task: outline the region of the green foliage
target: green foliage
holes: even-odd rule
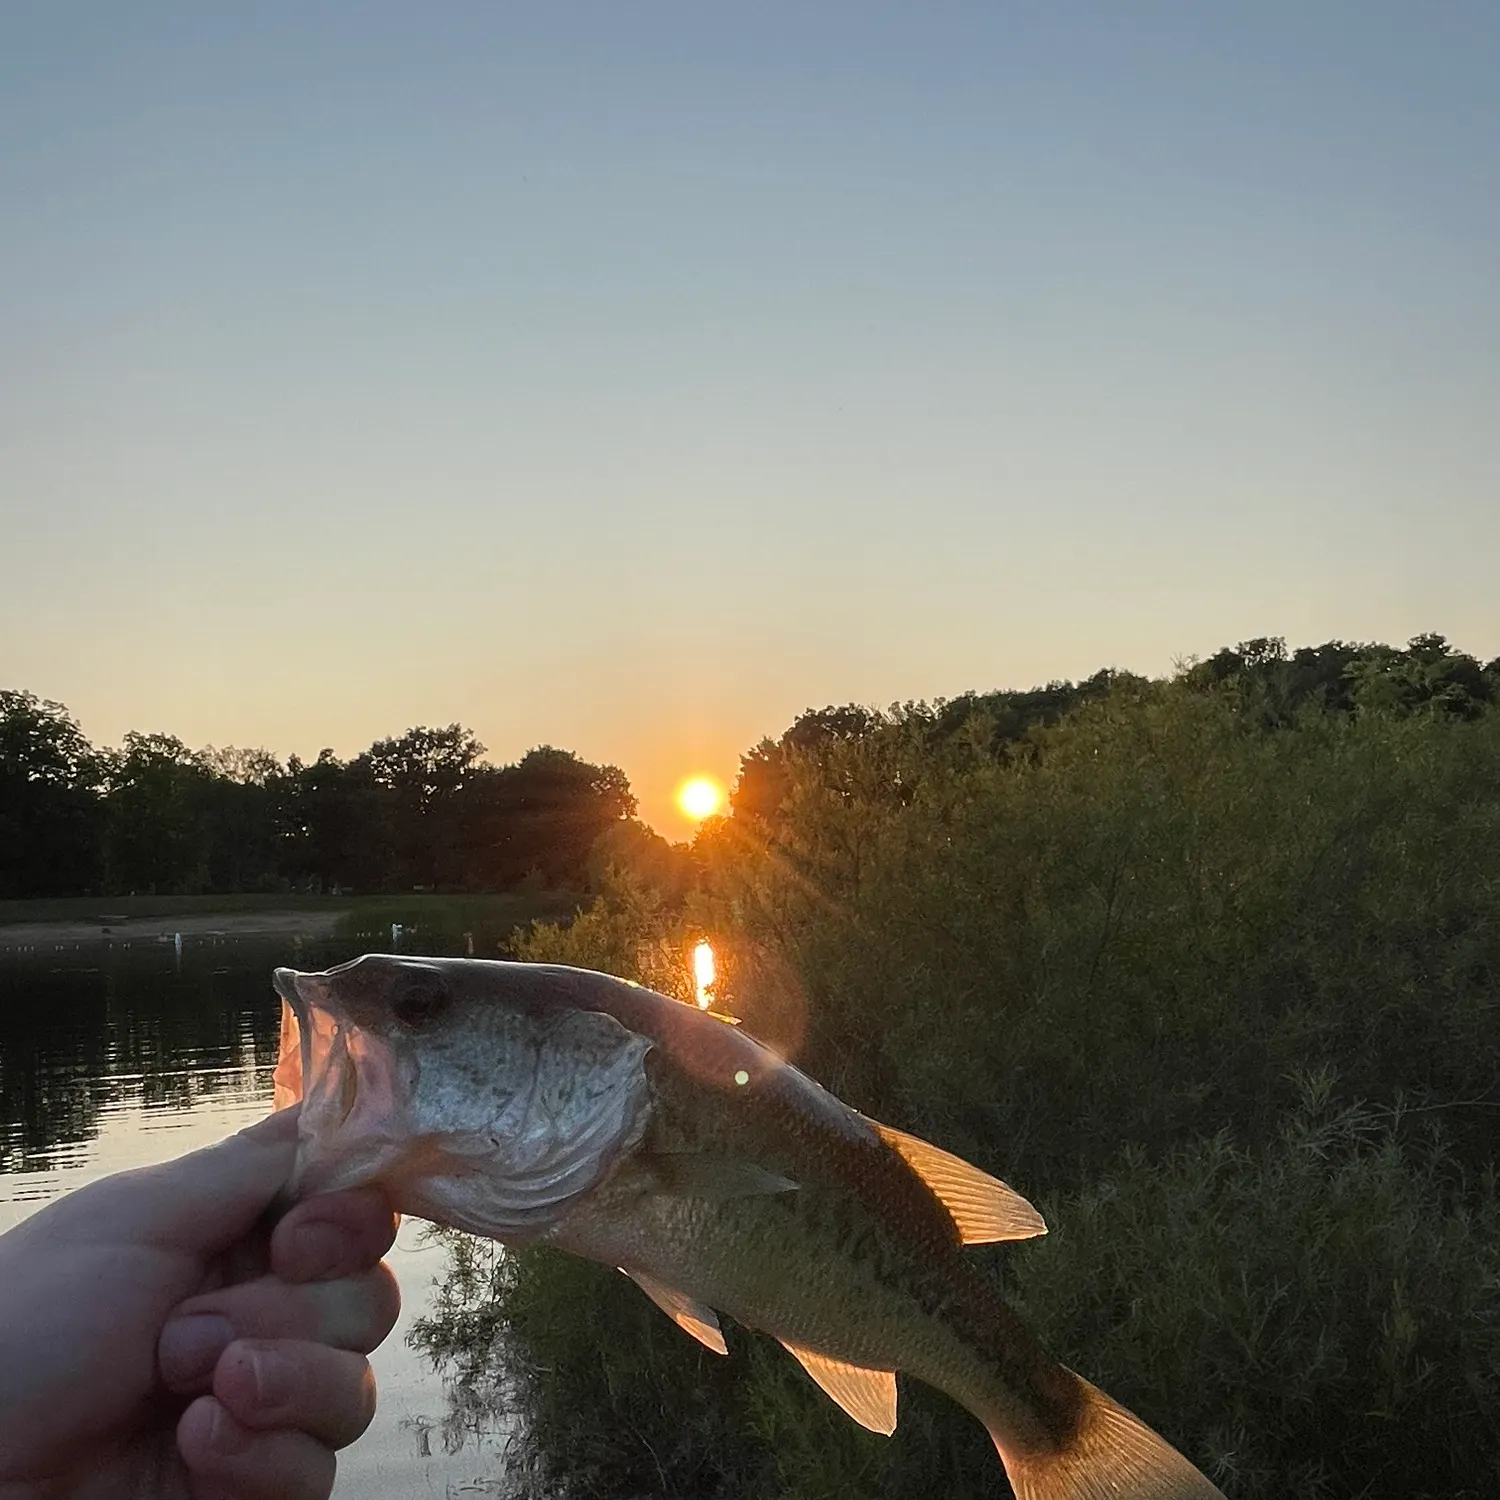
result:
[[[1500,1213],[1495,1186],[1500,1086],[1500,712],[1460,710],[1440,690],[1375,704],[1367,679],[1338,666],[1348,703],[1285,692],[1275,699],[1255,673],[1296,666],[1275,643],[1249,643],[1241,670],[1152,684],[1129,678],[1017,740],[976,708],[942,731],[943,709],[912,704],[777,750],[775,803],[705,827],[694,850],[701,881],[682,905],[622,879],[567,932],[533,928],[524,956],[605,968],[684,996],[687,946],[706,933],[720,953],[722,1005],[859,1108],[963,1153],[1042,1202],[1054,1231],[1044,1242],[986,1254],[1057,1354],[1159,1425],[1240,1500],[1289,1492],[1336,1500],[1378,1493],[1457,1497],[1491,1493],[1500,1457]],[[901,1428],[889,1444],[854,1429],[768,1341],[737,1342],[726,1376],[737,1420],[692,1429],[713,1451],[676,1447],[680,1371],[704,1357],[616,1278],[518,1256],[490,1311],[528,1370],[520,1447],[561,1495],[690,1494],[701,1464],[737,1478],[735,1493],[820,1500],[999,1491],[998,1465],[980,1426],[941,1397],[903,1382]],[[1430,641],[1404,653],[1405,670],[1449,670]],[[588,1412],[593,1437],[559,1426],[566,1409]],[[634,1465],[655,1453],[655,1480]]]
[[[613,869],[605,876],[604,891],[565,928],[546,921],[535,922],[525,934],[518,934],[514,944],[515,957],[527,962],[565,964],[615,974],[681,999],[692,999],[694,988],[683,913],[666,902],[660,892],[629,872]]]
[[[1440,1141],[1413,1128],[1426,1117],[1333,1104],[1334,1078],[1326,1074],[1302,1083],[1302,1099],[1266,1145],[1251,1152],[1235,1145],[1226,1132],[1177,1149],[1155,1164],[1137,1149],[1083,1192],[1045,1200],[1044,1211],[1055,1232],[1015,1256],[1017,1302],[1064,1359],[1088,1365],[1090,1376],[1201,1458],[1235,1500],[1385,1494],[1412,1498],[1492,1495],[1500,1437],[1500,1194],[1490,1172],[1466,1179]]]
[[[1287,1105],[1287,1074],[1323,1056],[1335,1061],[1352,1096],[1390,1103],[1403,1090],[1434,1098],[1474,1098],[1493,1084],[1494,983],[1500,964],[1500,716],[1475,722],[1314,716],[1289,733],[1248,730],[1234,694],[1199,695],[1163,686],[1124,692],[1032,737],[1027,754],[996,760],[959,746],[934,759],[900,720],[867,745],[802,771],[774,842],[721,867],[718,897],[724,946],[773,947],[800,976],[809,1020],[798,1058],[869,1112],[937,1133],[984,1158],[1003,1141],[1007,1169],[1062,1183],[1096,1169],[1127,1141],[1159,1150],[1182,1136],[1230,1125],[1263,1139]],[[755,1030],[762,1024],[753,993],[730,1006]]]
[[[684,1337],[632,1284],[613,1270],[540,1249],[515,1255],[463,1235],[445,1235],[450,1245],[450,1271],[430,1314],[413,1331],[413,1343],[448,1364],[449,1413],[443,1439],[453,1447],[477,1420],[505,1414],[524,1423],[525,1438],[509,1449],[511,1493],[540,1499],[564,1485],[568,1494],[610,1500],[631,1496],[738,1497],[752,1492],[753,1469],[763,1466],[736,1438],[749,1425],[744,1392],[731,1364]],[[610,1343],[600,1349],[601,1328]],[[600,1421],[602,1411],[618,1419]]]
[[[1500,700],[1500,660],[1482,668],[1476,658],[1455,650],[1443,636],[1430,633],[1413,637],[1404,652],[1381,644],[1357,645],[1332,640],[1317,648],[1301,648],[1289,655],[1281,638],[1260,638],[1223,649],[1184,672],[1184,683],[1200,690],[1231,681],[1252,694],[1267,722],[1286,725],[1302,710],[1310,707],[1341,712],[1429,712],[1473,719],[1489,704]]]
[[[589,888],[602,892],[616,875],[624,875],[659,893],[667,904],[680,905],[694,884],[698,873],[697,865],[687,847],[670,843],[635,817],[614,820],[593,843],[588,859]]]

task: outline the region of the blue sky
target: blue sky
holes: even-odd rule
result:
[[[545,741],[623,765],[657,826],[677,834],[665,801],[677,776],[700,768],[732,777],[738,753],[812,704],[925,697],[1081,675],[1107,664],[1154,672],[1250,635],[1394,640],[1435,628],[1484,658],[1500,653],[1500,88],[1500,11],[1490,4],[1002,5],[17,4],[0,8],[0,682],[64,700],[101,743],[135,728],[310,754],[326,743],[347,754],[413,723],[467,722],[503,761]]]

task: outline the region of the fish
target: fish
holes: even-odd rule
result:
[[[1219,1489],[1135,1415],[1050,1356],[986,1274],[962,1254],[966,1245],[1030,1239],[1047,1231],[1040,1213],[1012,1187],[937,1146],[864,1116],[728,1019],[608,975],[559,965],[368,955],[319,973],[275,970],[285,1026],[276,1076],[277,1104],[301,1100],[294,1197],[378,1183],[398,1211],[517,1247],[545,1245],[619,1269],[686,1333],[717,1354],[727,1354],[720,1315],[780,1341],[828,1396],[865,1428],[888,1435],[896,1426],[898,1372],[942,1390],[986,1426],[1018,1500],[1225,1500]]]

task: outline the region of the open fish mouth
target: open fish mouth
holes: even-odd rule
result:
[[[280,968],[274,971],[273,983],[283,1002],[281,1039],[274,1079],[274,1108],[283,1108],[301,1101],[298,1160],[291,1189],[297,1195],[340,1190],[377,1180],[406,1147],[404,1116],[396,1084],[394,1055],[381,1040],[341,1017],[331,998],[327,976]]]
[[[273,1107],[278,1110],[289,1107],[302,1099],[305,1072],[302,1041],[305,1006],[297,989],[297,971],[280,967],[274,970],[273,984],[282,1001],[279,1051],[273,1078],[274,1086]]]

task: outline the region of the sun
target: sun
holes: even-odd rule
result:
[[[695,821],[700,821],[720,811],[725,801],[725,791],[720,783],[708,776],[695,776],[685,781],[678,789],[676,798],[678,806],[687,817]]]

